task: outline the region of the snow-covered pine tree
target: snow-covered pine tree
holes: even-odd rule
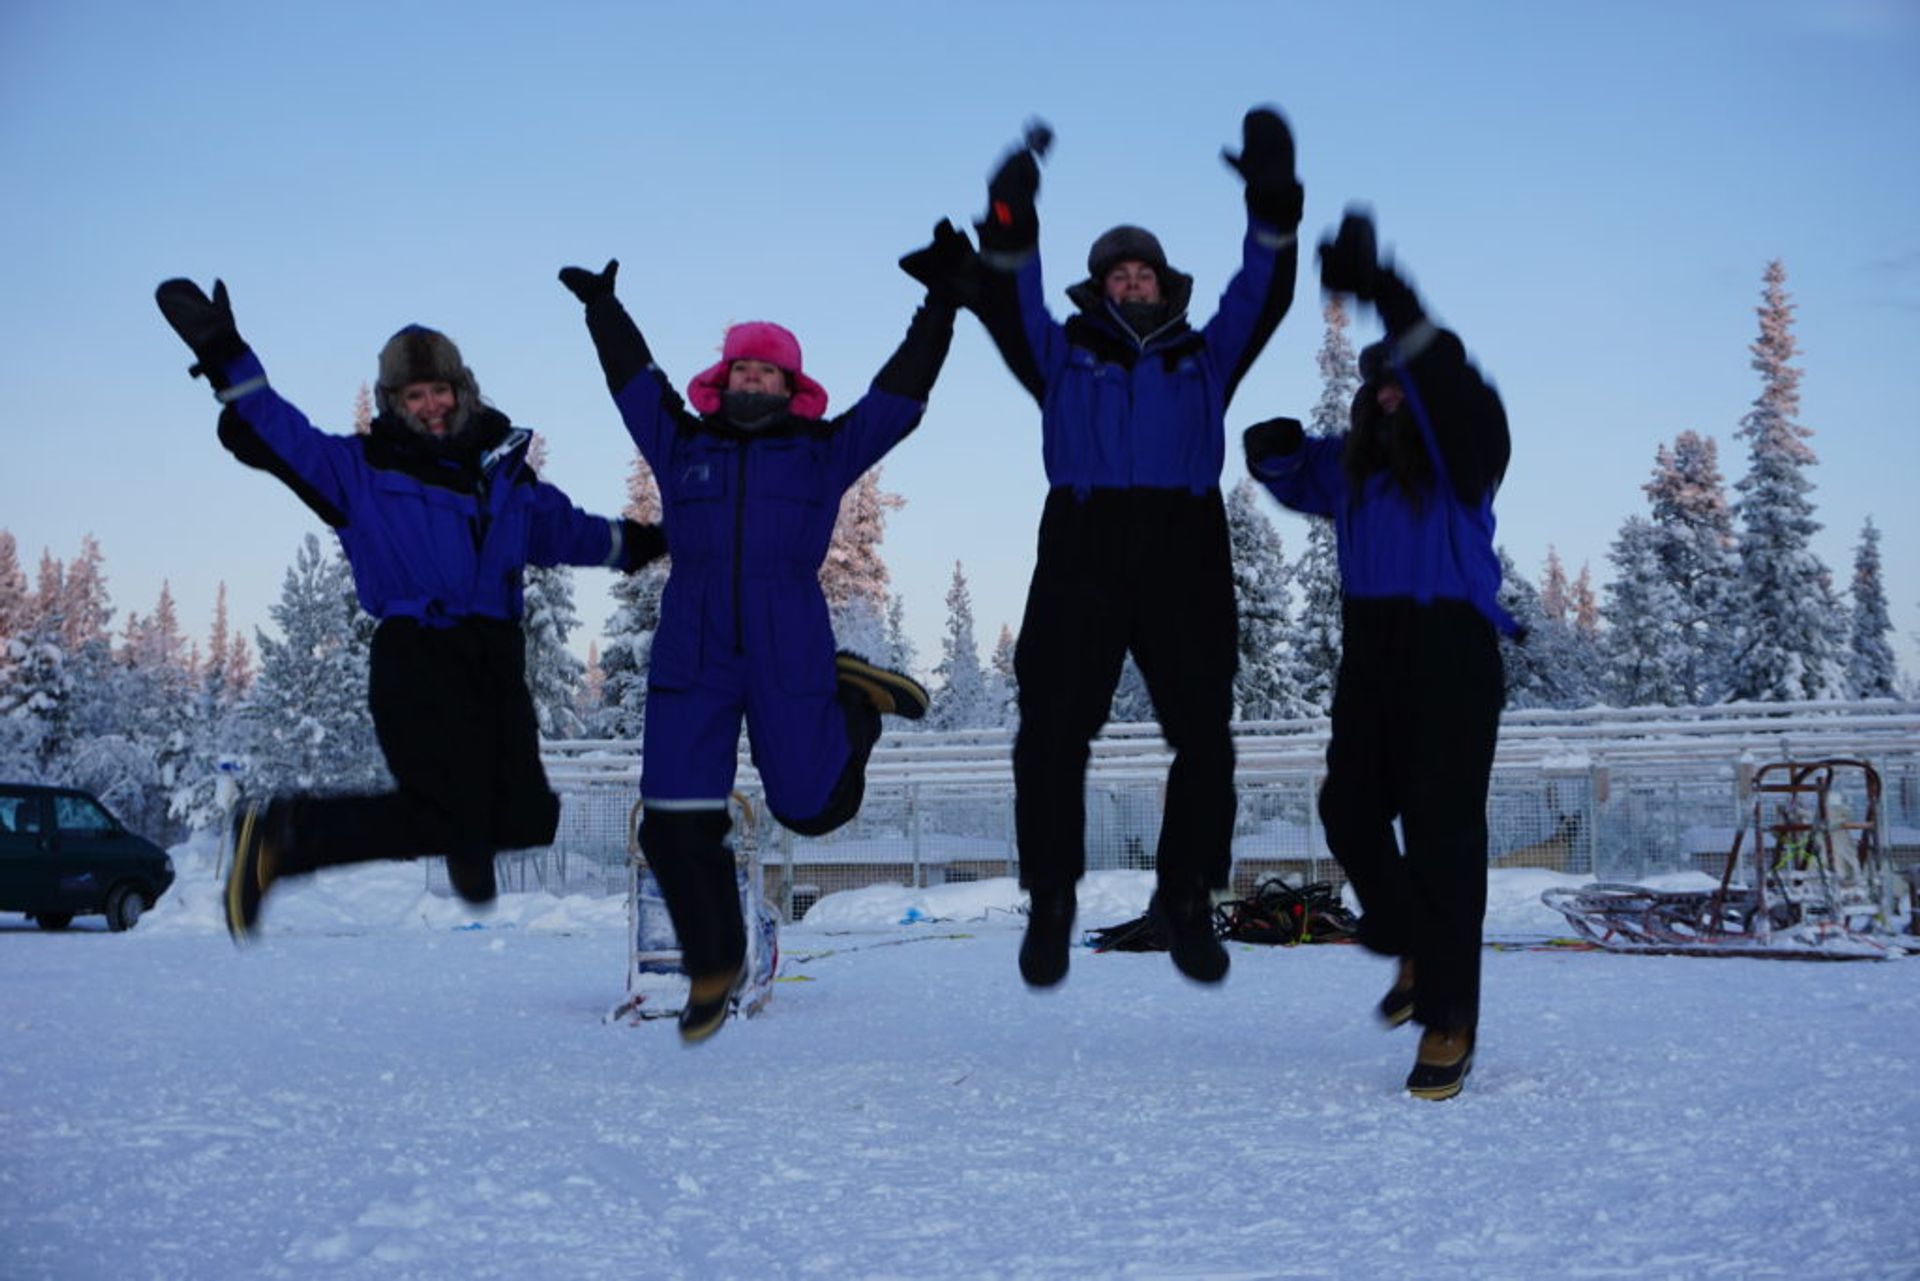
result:
[[[226,585],[222,581],[217,588],[215,611],[206,646],[206,655],[195,678],[189,722],[190,739],[187,759],[169,797],[169,815],[191,832],[217,827],[226,816],[231,778],[223,766],[237,755],[241,732],[236,715],[246,688],[238,664],[245,659],[244,639],[230,629]]]
[[[1497,602],[1527,631],[1524,643],[1502,634],[1499,642],[1505,679],[1505,705],[1512,710],[1562,706],[1568,696],[1560,663],[1564,649],[1552,642],[1556,627],[1562,634],[1569,628],[1546,617],[1541,594],[1526,576],[1520,572],[1503,546],[1496,550],[1502,573]]]
[[[146,692],[132,673],[132,663],[124,653],[116,660],[109,629],[114,611],[108,591],[101,548],[91,535],[84,536],[80,553],[61,573],[59,582],[61,642],[74,691],[69,715],[75,742],[118,736],[154,741],[135,727],[150,717],[153,704],[141,696]],[[163,590],[164,608],[172,610],[171,595]]]
[[[1686,650],[1677,621],[1686,608],[1660,562],[1658,532],[1650,520],[1636,515],[1625,522],[1608,555],[1617,572],[1606,588],[1605,683],[1610,703],[1620,707],[1679,706],[1688,701],[1681,677]]]
[[[600,658],[598,641],[590,641],[581,683],[577,696],[575,709],[581,721],[584,733],[590,724],[594,713],[601,705],[605,677]]]
[[[642,736],[648,664],[653,640],[659,626],[660,598],[670,571],[670,555],[631,574],[617,575],[610,591],[616,606],[604,628],[606,644],[600,655],[603,695],[596,711],[587,718],[586,731],[593,736],[637,740]],[[628,501],[622,515],[646,524],[661,520],[661,504],[657,483],[643,456],[635,453],[627,483]]]
[[[1732,664],[1732,695],[1737,699],[1776,702],[1837,697],[1845,677],[1842,661],[1845,622],[1831,587],[1831,574],[1814,553],[1810,541],[1819,528],[1809,496],[1813,485],[1804,472],[1818,461],[1807,441],[1813,432],[1796,422],[1801,372],[1794,364],[1793,306],[1785,289],[1785,266],[1775,259],[1765,271],[1759,337],[1752,346],[1752,366],[1761,376],[1762,388],[1737,432],[1749,445],[1749,470],[1736,485],[1741,533],[1739,541],[1740,589],[1735,611],[1740,633]]]
[[[993,643],[993,656],[987,660],[987,666],[992,670],[995,690],[999,697],[1000,719],[993,723],[1012,728],[1020,723],[1020,678],[1013,667],[1013,655],[1019,644],[1013,639],[1013,629],[1002,622],[1000,626],[1000,638]]]
[[[1109,709],[1109,722],[1119,724],[1144,724],[1156,721],[1156,714],[1149,690],[1131,652],[1125,658]]]
[[[1545,620],[1568,623],[1571,612],[1571,589],[1556,548],[1550,543],[1538,592],[1541,611]]]
[[[879,547],[885,536],[887,513],[905,506],[903,497],[879,488],[883,468],[876,466],[864,473],[842,497],[832,537],[819,575],[837,645],[873,660],[884,656],[887,646],[887,616],[890,574]]]
[[[1324,715],[1330,712],[1341,650],[1341,589],[1332,521],[1322,517],[1306,517],[1305,547],[1293,570],[1292,581],[1300,595],[1300,610],[1288,638],[1295,669],[1293,678],[1302,714]],[[1306,427],[1314,436],[1333,437],[1348,431],[1353,400],[1360,386],[1356,353],[1346,333],[1350,321],[1341,298],[1333,297],[1325,303],[1323,341],[1315,357],[1322,388]]]
[[[368,671],[365,648],[356,634],[357,619],[348,609],[352,596],[352,576],[343,558],[325,556],[318,537],[308,533],[284,579],[280,600],[268,610],[281,635],[256,634],[261,670],[243,707],[248,761],[243,786],[249,796],[285,791],[330,790],[363,786],[370,767],[384,776],[384,764],[374,744],[367,694]]]
[[[16,540],[9,531],[0,528],[0,645],[26,630],[31,613],[32,599],[27,576],[20,565]]]
[[[1325,715],[1330,713],[1342,646],[1341,614],[1342,598],[1332,521],[1320,518],[1307,519],[1306,547],[1293,569],[1293,581],[1300,591],[1300,608],[1289,640],[1296,667],[1295,682],[1304,715]]]
[[[0,768],[7,776],[30,781],[45,781],[53,778],[52,769],[71,748],[70,718],[73,682],[60,639],[59,614],[40,614],[37,609],[26,618],[22,628],[4,641],[5,661],[0,663]]]
[[[1682,644],[1682,668],[1678,676],[1687,702],[1704,705],[1721,701],[1728,691],[1731,631],[1726,622],[1735,596],[1735,543],[1732,516],[1718,464],[1716,441],[1685,430],[1669,446],[1658,447],[1652,479],[1643,486],[1650,504],[1660,564],[1679,601],[1681,612],[1676,621]]]
[[[541,735],[549,739],[574,739],[584,734],[584,723],[576,707],[584,675],[584,666],[566,645],[578,623],[571,568],[565,565],[528,567],[524,573],[522,629],[525,643],[527,681]],[[536,475],[544,470],[547,447],[544,435],[534,434],[527,458]]]
[[[1276,720],[1302,715],[1289,639],[1291,629],[1290,572],[1279,534],[1261,508],[1260,488],[1250,479],[1241,479],[1227,498],[1226,513],[1238,623],[1239,662],[1234,682],[1235,717],[1242,720]]]
[[[1900,685],[1897,662],[1889,639],[1893,630],[1882,575],[1879,545],[1881,536],[1871,517],[1865,522],[1855,554],[1851,593],[1852,605],[1848,668],[1848,696],[1854,698],[1897,698]]]
[[[890,593],[888,602],[885,649],[885,665],[897,671],[911,673],[914,668],[917,657],[916,648],[906,631],[904,620],[904,596],[898,593]]]
[[[355,433],[359,435],[369,435],[375,415],[374,400],[369,385],[363,381],[356,393],[353,406],[352,420]]]
[[[928,719],[930,729],[942,730],[981,728],[998,722],[994,709],[988,706],[987,690],[976,641],[970,594],[962,563],[957,560],[946,600],[948,612],[941,657],[932,674],[937,682]]]

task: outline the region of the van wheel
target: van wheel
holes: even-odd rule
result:
[[[140,920],[146,905],[143,897],[138,889],[130,885],[123,885],[115,888],[109,896],[104,910],[110,931],[119,932],[132,928]]]
[[[42,930],[55,931],[64,930],[71,924],[73,917],[71,913],[41,913],[36,916],[36,923]]]

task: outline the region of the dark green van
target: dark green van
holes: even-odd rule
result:
[[[173,883],[176,874],[170,857],[156,844],[128,830],[94,796],[78,789],[0,782],[0,912],[24,912],[46,930],[61,930],[79,915],[104,915],[111,931],[130,929]]]

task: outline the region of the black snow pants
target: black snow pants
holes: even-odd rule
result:
[[[294,801],[294,837],[285,871],[293,872],[340,864],[445,855],[454,885],[468,898],[491,897],[492,859],[497,850],[549,845],[558,826],[559,800],[549,787],[539,755],[538,725],[525,677],[525,643],[518,623],[470,617],[449,628],[428,628],[409,618],[391,618],[380,623],[371,646],[369,699],[375,730],[397,790],[378,794],[305,797]],[[475,883],[488,888],[484,896],[467,892]]]
[[[1327,772],[1318,803],[1328,843],[1359,897],[1362,909],[1360,941],[1375,952],[1412,958],[1415,987],[1414,1019],[1426,1026],[1452,1031],[1477,1027],[1482,926],[1487,898],[1488,834],[1485,809],[1505,684],[1496,633],[1490,622],[1465,602],[1349,599],[1343,606],[1343,648],[1334,699]],[[1398,817],[1405,843],[1404,857],[1397,845],[1392,824]]]
[[[1091,740],[1106,722],[1127,652],[1134,656],[1173,756],[1156,859],[1160,884],[1187,891],[1223,888],[1231,872],[1231,832],[1236,807],[1231,721],[1238,643],[1228,534],[1221,494],[1148,489],[1097,490],[1083,500],[1064,487],[1049,494],[1039,532],[1038,555],[1015,656],[1020,722],[1013,751],[1016,832],[1022,887],[1043,893],[1070,890],[1085,871],[1085,778]]]

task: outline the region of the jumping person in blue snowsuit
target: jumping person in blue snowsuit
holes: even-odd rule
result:
[[[1211,320],[1196,330],[1186,320],[1193,280],[1170,266],[1157,238],[1137,226],[1116,226],[1093,242],[1086,279],[1067,291],[1078,313],[1061,325],[1047,312],[1038,249],[1036,150],[1051,136],[1038,126],[1036,146],[1013,151],[989,182],[989,214],[979,225],[983,285],[977,310],[1011,371],[1039,404],[1048,493],[1040,527],[1037,559],[1015,655],[1020,717],[1013,758],[1020,875],[1031,901],[1019,967],[1028,985],[1048,988],[1065,978],[1078,881],[1085,869],[1084,784],[1090,741],[1106,720],[1127,652],[1134,655],[1173,755],[1157,854],[1157,887],[1150,909],[1182,973],[1206,983],[1223,979],[1229,960],[1213,933],[1212,892],[1228,885],[1235,802],[1231,724],[1238,640],[1228,534],[1219,482],[1225,453],[1224,412],[1238,384],[1291,305],[1297,268],[1296,230],[1303,208],[1291,134],[1278,113],[1258,108],[1245,118],[1243,151],[1227,159],[1243,176],[1248,217],[1240,265]]]
[[[1502,574],[1494,548],[1493,499],[1507,468],[1511,442],[1501,399],[1468,361],[1458,336],[1432,325],[1415,293],[1377,254],[1371,219],[1352,211],[1320,252],[1323,287],[1374,304],[1387,330],[1387,339],[1364,350],[1349,432],[1330,438],[1308,438],[1297,419],[1267,419],[1243,435],[1249,470],[1284,506],[1333,520],[1342,590],[1343,645],[1334,698],[1327,772],[1318,803],[1328,843],[1360,898],[1362,944],[1400,960],[1397,979],[1377,1009],[1391,1027],[1413,1018],[1425,1028],[1407,1089],[1425,1099],[1452,1097],[1471,1068],[1478,1020],[1481,931],[1487,892],[1487,796],[1504,686],[1497,634],[1519,630],[1496,600]],[[1406,842],[1403,858],[1391,827],[1397,816]]]
[[[366,435],[334,435],[318,430],[270,385],[259,359],[237,333],[223,282],[209,299],[193,282],[175,278],[158,287],[157,302],[221,400],[219,439],[240,461],[278,476],[336,533],[351,567],[360,605],[379,622],[371,643],[369,701],[376,734],[397,789],[374,795],[282,796],[250,802],[239,811],[226,896],[227,924],[237,942],[255,932],[262,898],[276,881],[331,865],[444,854],[450,883],[466,902],[483,905],[495,897],[494,853],[552,843],[560,809],[540,763],[537,720],[525,678],[523,571],[527,565],[598,565],[632,571],[665,553],[659,527],[587,515],[535,474],[526,457],[531,434],[482,401],[474,376],[445,334],[413,324],[396,333],[380,353],[375,399],[379,412]]]
[[[900,346],[853,408],[829,420],[826,390],[804,372],[798,340],[780,325],[754,321],[729,328],[720,362],[696,376],[688,388],[690,412],[652,358],[643,335],[614,293],[617,261],[600,272],[568,267],[559,278],[585,305],[588,328],[623,423],[657,479],[673,554],[650,656],[643,736],[640,845],[669,909],[691,986],[679,1029],[689,1043],[718,1030],[744,966],[745,932],[726,832],[743,717],[769,810],[786,827],[805,835],[825,834],[854,816],[863,796],[865,767],[885,712],[917,719],[927,710],[927,694],[913,679],[836,650],[819,576],[844,492],[918,424],[951,341],[954,301],[944,283],[931,288]],[[964,234],[943,225],[932,248],[963,264],[973,254]]]

